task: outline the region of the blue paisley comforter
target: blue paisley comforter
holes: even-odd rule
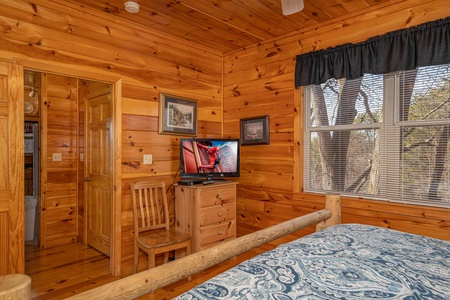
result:
[[[450,299],[450,242],[367,225],[341,224],[324,230],[280,246],[273,250],[257,256],[209,280],[176,298],[180,300],[207,299],[276,299],[280,300],[297,299]]]

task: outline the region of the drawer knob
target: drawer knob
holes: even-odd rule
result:
[[[219,230],[218,233],[220,235],[224,234],[223,233],[222,230]]]
[[[222,217],[223,214],[222,211],[219,211],[217,215],[220,217]]]
[[[222,200],[223,196],[222,198],[222,195],[218,194],[216,195],[216,199],[221,200]]]

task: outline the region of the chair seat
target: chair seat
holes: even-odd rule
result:
[[[190,235],[178,231],[161,229],[162,230],[154,230],[150,232],[140,233],[138,240],[142,246],[149,249],[152,248],[164,247],[165,246],[176,243],[180,243],[191,239]],[[146,245],[153,245],[150,247]]]

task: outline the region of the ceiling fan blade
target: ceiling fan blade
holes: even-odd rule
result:
[[[296,13],[300,11],[304,8],[304,4],[303,0],[281,0],[283,15],[288,15]]]

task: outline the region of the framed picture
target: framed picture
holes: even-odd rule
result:
[[[249,118],[245,118],[241,119],[240,129],[241,133],[241,145],[249,145],[266,144],[270,144],[270,131],[269,116],[262,116]]]
[[[181,97],[160,93],[159,100],[159,133],[162,134],[184,135],[197,136],[197,100]]]

